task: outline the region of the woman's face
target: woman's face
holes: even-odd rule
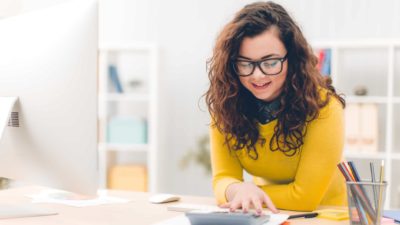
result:
[[[248,60],[254,61],[277,58],[282,58],[288,53],[284,45],[279,38],[279,32],[277,27],[274,26],[255,37],[245,37],[242,42],[239,51],[238,60],[243,60],[244,64]],[[247,89],[257,98],[264,101],[269,102],[277,98],[281,94],[285,80],[287,76],[287,60],[282,62],[282,71],[275,75],[265,75],[257,65],[252,75],[246,76],[239,76],[241,84]],[[261,66],[266,69],[271,64],[265,64]]]

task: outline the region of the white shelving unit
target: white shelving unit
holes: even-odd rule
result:
[[[386,194],[386,199],[385,208],[400,208],[400,180],[397,175],[400,171],[400,117],[398,116],[400,113],[400,40],[388,39],[376,39],[372,40],[356,40],[324,42],[311,42],[314,50],[323,49],[331,49],[331,75],[334,85],[338,92],[346,95],[345,99],[347,103],[377,103],[379,112],[379,139],[378,152],[353,152],[345,150],[345,156],[347,160],[352,160],[356,162],[360,168],[362,177],[366,178],[370,177],[369,168],[369,162],[373,161],[377,167],[381,160],[385,160],[385,178],[389,184]],[[353,95],[352,87],[361,84],[368,88],[368,94],[365,96],[357,96]]]
[[[158,150],[157,136],[158,112],[157,108],[158,104],[158,83],[157,73],[158,63],[158,51],[155,43],[144,42],[135,42],[133,43],[101,43],[99,47],[99,154],[100,188],[106,188],[107,184],[107,176],[109,167],[113,164],[112,159],[116,155],[125,154],[129,154],[133,157],[144,158],[147,171],[148,182],[147,186],[149,192],[157,192],[157,148]],[[109,119],[115,114],[119,106],[123,106],[127,108],[137,109],[144,112],[144,116],[147,122],[147,143],[129,144],[111,143],[107,143],[107,128]],[[132,88],[122,93],[111,92],[108,67],[110,63],[116,63],[122,66],[127,66],[131,69],[139,65],[145,68],[145,72],[127,71],[132,74],[140,74],[139,78],[145,87],[139,90]],[[135,56],[141,56],[140,62],[126,60],[129,55],[135,59]],[[119,62],[118,58],[124,55],[126,56],[124,61]],[[125,80],[120,76],[121,84]]]

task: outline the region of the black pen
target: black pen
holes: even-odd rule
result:
[[[309,218],[313,218],[318,216],[318,213],[314,212],[310,213],[306,213],[302,214],[291,215],[287,218],[289,219],[302,218],[300,217]]]

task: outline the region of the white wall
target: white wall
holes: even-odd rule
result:
[[[211,54],[211,50],[218,31],[241,7],[252,1],[238,0],[171,0],[167,1],[157,0],[100,0],[100,41],[157,41],[160,47],[160,121],[161,147],[160,160],[160,182],[162,186],[161,191],[185,194],[211,195],[211,180],[209,176],[205,176],[201,168],[195,166],[183,172],[177,165],[183,154],[191,148],[195,147],[197,138],[207,132],[208,112],[199,110],[198,101],[207,88],[206,60]],[[300,24],[309,39],[340,39],[388,37],[400,38],[400,1],[392,0],[279,0],[292,14]],[[23,0],[24,9],[54,4],[54,0]],[[202,109],[206,109],[202,98]]]
[[[21,1],[15,0],[0,0],[0,18],[11,16],[16,14],[20,12],[22,6]]]

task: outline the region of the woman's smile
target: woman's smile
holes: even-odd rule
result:
[[[267,90],[270,85],[271,85],[272,81],[268,81],[270,82],[262,82],[252,83],[253,88],[260,91],[265,90]]]

